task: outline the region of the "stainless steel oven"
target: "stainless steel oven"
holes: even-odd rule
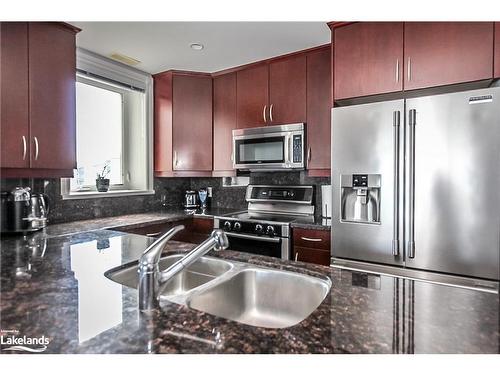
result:
[[[287,169],[305,169],[304,153],[305,143],[305,124],[299,123],[286,125],[268,126],[263,127],[233,130],[233,167],[240,170],[261,171],[271,171]]]
[[[313,187],[304,185],[296,186],[251,185],[247,187],[246,199],[248,206],[247,210],[214,217],[214,227],[224,230],[229,238],[229,249],[233,250],[285,259],[291,259],[291,233],[290,224],[299,218],[302,220],[313,219],[314,214],[313,195]]]

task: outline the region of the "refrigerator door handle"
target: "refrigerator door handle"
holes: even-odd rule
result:
[[[393,215],[393,230],[392,253],[395,257],[399,255],[399,199],[400,175],[399,176],[400,167],[400,111],[393,111],[393,141],[394,163],[394,178]]]
[[[414,258],[415,256],[414,226],[415,212],[414,213],[415,205],[415,136],[416,114],[416,110],[412,108],[409,112],[409,183],[409,197],[408,195],[409,203],[409,222],[408,237],[407,254],[409,258]]]

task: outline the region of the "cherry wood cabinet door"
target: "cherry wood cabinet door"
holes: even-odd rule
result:
[[[331,118],[331,49],[327,48],[307,55],[307,141],[308,145],[307,152],[307,167],[309,170],[316,169],[326,169],[329,176],[330,170]]]
[[[272,125],[296,123],[306,122],[306,55],[300,55],[294,57],[285,59],[270,63],[269,68],[269,95],[268,124]]]
[[[266,125],[268,120],[269,78],[269,70],[267,64],[257,66],[241,70],[237,72],[237,128],[257,127]]]
[[[28,23],[1,22],[0,27],[1,49],[0,53],[1,111],[1,122],[0,126],[1,138],[0,144],[1,152],[0,159],[2,168],[29,168],[29,112],[28,81]]]
[[[365,96],[399,91],[403,89],[402,65],[403,61],[403,22],[360,22],[341,27],[334,30],[333,44],[334,48],[334,99],[341,99]]]
[[[500,75],[500,22],[495,22],[495,34],[494,41],[495,39],[494,54],[494,77],[499,79]]]
[[[173,165],[172,161],[172,94],[172,81],[173,77],[171,72],[154,76],[154,170],[156,175],[161,176],[172,172]]]
[[[56,23],[35,22],[28,25],[29,42],[29,83],[31,150],[31,168],[52,169],[63,169],[70,170],[76,168],[76,124],[75,101],[75,82],[76,66],[75,33],[68,29]]]
[[[233,168],[232,157],[232,130],[236,128],[236,73],[230,73],[213,78],[213,117],[214,121],[213,125],[214,129],[213,150],[214,163],[213,168],[214,171],[231,171]]]
[[[493,50],[493,22],[406,22],[404,34],[405,76],[404,86],[406,90],[460,83],[492,78]]]
[[[212,171],[212,80],[211,76],[203,75],[173,75],[173,114],[172,119],[173,129],[172,133],[173,141],[173,169],[176,171]]]
[[[302,247],[294,246],[293,251],[293,260],[298,261],[328,266],[329,266],[331,257],[330,251],[328,251],[312,248],[306,248]]]

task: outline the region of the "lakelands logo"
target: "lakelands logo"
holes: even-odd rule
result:
[[[47,348],[47,346],[50,342],[49,338],[48,338],[43,335],[39,337],[32,337],[24,335],[19,337],[19,331],[15,330],[0,330],[0,342],[2,351],[22,351],[36,353],[44,352]]]

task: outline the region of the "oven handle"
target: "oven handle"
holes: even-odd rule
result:
[[[228,232],[225,232],[227,236],[254,240],[259,241],[269,242],[278,243],[282,240],[278,237],[272,237],[274,238],[269,237],[265,237],[255,236],[244,234]]]

